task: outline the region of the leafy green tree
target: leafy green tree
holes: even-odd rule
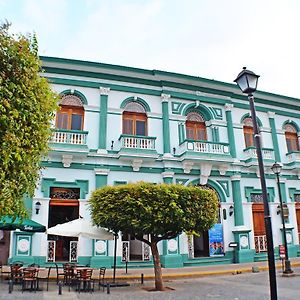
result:
[[[170,184],[156,184],[141,182],[138,183],[116,186],[107,186],[94,191],[90,200],[91,215],[94,223],[99,226],[105,227],[117,234],[120,230],[124,233],[128,233],[151,247],[154,262],[155,282],[155,286],[156,290],[163,290],[162,274],[159,254],[157,244],[162,240],[175,238],[183,232],[191,234],[199,234],[201,231],[210,229],[217,220],[218,200],[216,194],[212,191],[190,186],[188,187],[180,185]],[[150,236],[150,241],[143,238],[145,234]]]
[[[48,152],[48,141],[51,133],[50,126],[52,120],[56,109],[57,98],[55,93],[51,89],[50,85],[45,78],[40,76],[41,66],[38,54],[38,44],[35,36],[16,35],[9,33],[9,23],[0,24],[0,167],[0,216],[7,215],[24,217],[26,214],[22,199],[24,195],[32,196],[39,176],[40,164],[41,158]]]

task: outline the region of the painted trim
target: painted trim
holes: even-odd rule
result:
[[[83,105],[88,105],[88,103],[87,99],[84,94],[77,90],[73,90],[69,89],[67,90],[61,91],[59,95],[63,96],[68,95],[74,95],[81,99]]]
[[[41,190],[43,193],[43,197],[48,198],[50,198],[50,188],[53,187],[75,188],[79,188],[80,190],[80,199],[85,199],[89,191],[89,181],[87,180],[75,180],[74,182],[58,181],[57,182],[55,178],[42,178],[41,186]]]
[[[204,105],[200,103],[200,104],[196,106],[195,102],[190,104],[186,105],[183,110],[182,115],[186,117],[190,110],[195,110],[199,112],[204,117],[205,121],[210,121],[208,120],[214,119],[213,115],[209,109],[209,108]]]
[[[262,189],[257,189],[253,187],[244,187],[245,195],[247,202],[252,202],[251,199],[251,194],[262,194]],[[274,202],[275,195],[275,191],[274,187],[267,187],[268,201],[269,202]]]
[[[251,117],[250,113],[247,113],[245,114],[241,117],[240,124],[244,125],[243,124],[244,120],[247,118],[251,118]],[[263,126],[263,125],[260,119],[257,117],[257,122],[259,127],[262,128]]]
[[[219,197],[220,202],[226,202],[226,196],[225,192],[223,188],[219,183],[214,181],[208,178],[207,185],[213,188],[217,193]],[[186,183],[185,185],[196,185],[200,183],[200,179],[195,179]]]
[[[284,129],[284,126],[288,124],[289,124],[295,127],[295,128],[298,134],[300,132],[300,128],[297,123],[291,120],[286,120],[282,125],[282,129]]]
[[[295,202],[294,198],[295,196],[295,194],[300,194],[300,189],[294,188],[288,188],[288,192],[289,196],[291,202]]]
[[[132,97],[129,97],[122,101],[121,105],[120,106],[121,109],[124,109],[127,104],[131,102],[136,102],[143,106],[146,112],[151,112],[150,107],[145,100],[139,97],[135,97],[131,96]]]

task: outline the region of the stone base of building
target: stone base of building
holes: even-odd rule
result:
[[[179,268],[183,267],[183,259],[181,255],[179,254],[174,254],[170,255],[161,255],[160,258],[162,267],[167,268]]]

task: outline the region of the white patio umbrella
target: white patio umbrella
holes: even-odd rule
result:
[[[114,234],[103,228],[92,225],[91,221],[89,221],[83,218],[79,218],[72,221],[57,225],[47,229],[47,234],[63,236],[78,237],[85,237],[93,239],[108,240],[113,240],[114,238]]]

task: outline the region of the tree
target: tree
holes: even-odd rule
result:
[[[163,290],[162,274],[159,254],[157,244],[162,240],[175,238],[184,231],[190,234],[199,234],[201,231],[210,229],[217,220],[218,200],[216,194],[212,191],[190,186],[188,187],[180,185],[170,184],[156,184],[141,182],[138,183],[116,186],[107,186],[94,191],[90,200],[91,215],[94,223],[99,226],[105,227],[117,234],[120,230],[124,233],[129,233],[137,239],[147,244],[151,247],[154,262],[155,282],[155,286],[156,290]],[[142,237],[146,234],[151,236],[149,241]]]
[[[39,176],[40,164],[41,158],[48,152],[48,141],[51,133],[50,127],[56,108],[57,98],[46,79],[40,76],[41,68],[41,64],[38,55],[38,44],[35,36],[27,35],[14,35],[9,33],[9,24],[6,22],[0,26],[0,167],[0,216],[7,215],[24,217],[27,214],[23,204],[23,195],[32,196]]]

